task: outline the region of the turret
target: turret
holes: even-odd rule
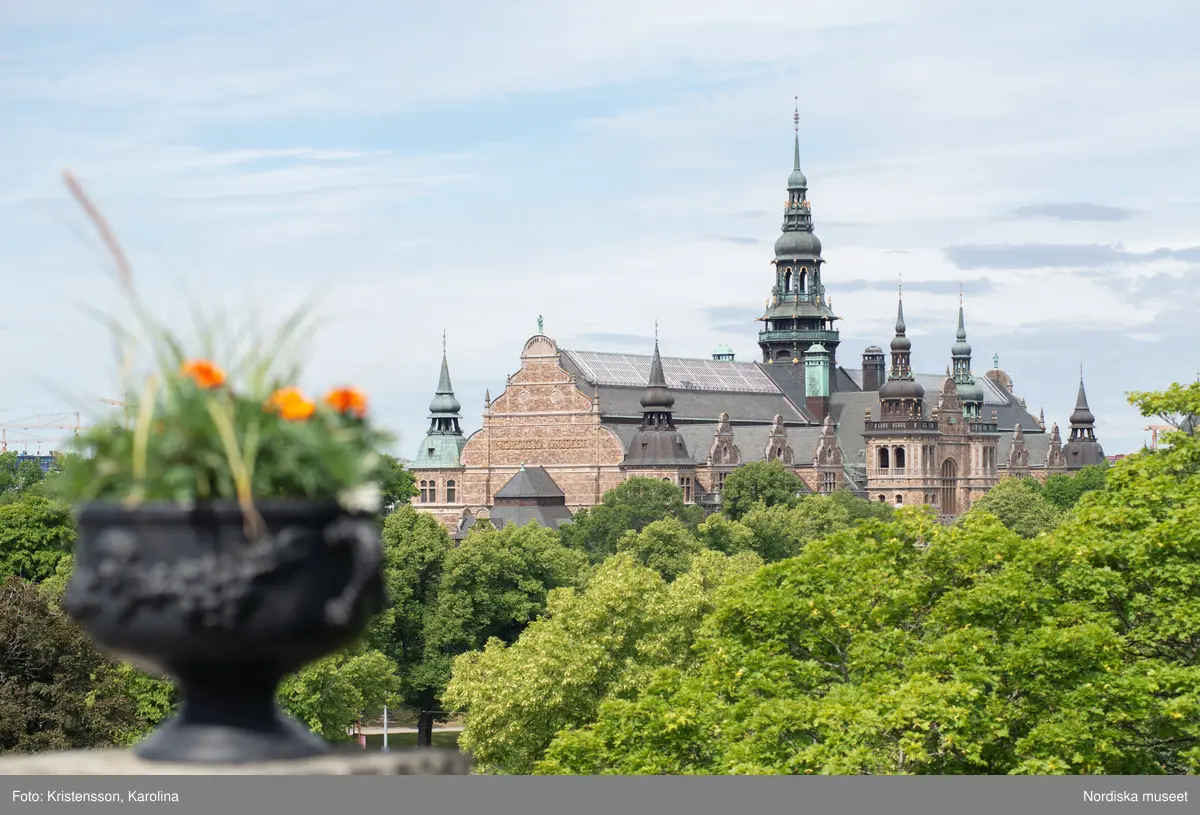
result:
[[[1095,430],[1095,418],[1088,405],[1084,384],[1081,372],[1076,405],[1070,419],[1070,440],[1062,447],[1067,469],[1076,470],[1089,466],[1104,463],[1106,459],[1102,448],[1096,437]]]

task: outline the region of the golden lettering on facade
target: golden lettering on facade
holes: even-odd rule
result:
[[[581,449],[592,446],[587,439],[501,439],[493,442],[494,446],[502,450],[550,450]]]

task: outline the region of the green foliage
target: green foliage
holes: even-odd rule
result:
[[[75,537],[74,521],[69,507],[64,503],[34,494],[24,494],[7,504],[0,504],[0,579],[14,575],[33,582],[39,582],[53,575],[59,562],[70,550]]]
[[[715,551],[730,555],[742,552],[752,552],[758,549],[753,530],[741,522],[731,520],[725,515],[718,513],[708,517],[698,528],[698,538],[705,547]]]
[[[1104,486],[1090,492],[1053,532],[1030,541],[1007,529],[990,512],[973,512],[953,527],[938,525],[929,511],[904,509],[891,522],[869,521],[805,544],[797,556],[766,567],[722,592],[696,643],[697,664],[666,667],[634,695],[608,695],[593,720],[564,729],[555,738],[538,770],[559,773],[818,773],[1123,774],[1196,773],[1200,765],[1200,437],[1179,431],[1166,449],[1134,455],[1109,469]],[[1199,384],[1135,401],[1144,410],[1200,413]],[[1019,498],[1031,485],[1005,486]]]
[[[348,728],[359,720],[365,711],[381,709],[385,705],[394,705],[400,684],[395,665],[385,654],[357,646],[346,651],[323,658],[285,679],[278,690],[278,701],[287,712],[305,724],[315,733],[330,741],[349,741]]]
[[[381,454],[378,463],[377,476],[380,483],[380,499],[381,507],[386,511],[390,511],[408,502],[410,498],[415,497],[418,493],[413,473],[405,468],[395,457],[385,454]]]
[[[1072,509],[1085,493],[1103,488],[1109,467],[1107,464],[1087,466],[1072,474],[1056,474],[1048,477],[1042,489],[1042,493],[1048,502],[1060,510],[1066,511]]]
[[[1024,538],[1033,538],[1044,532],[1052,531],[1060,522],[1062,514],[1043,494],[1038,482],[1031,478],[1008,478],[1001,481],[973,505],[967,515],[988,513],[996,517],[1009,529]]]
[[[753,462],[740,466],[726,477],[721,496],[722,510],[730,519],[739,520],[757,504],[761,502],[768,506],[792,506],[798,499],[799,494],[807,491],[807,487],[797,475],[778,460],[766,462]]]
[[[753,538],[753,550],[766,562],[773,562],[796,556],[807,543],[839,529],[847,528],[851,523],[849,515],[842,502],[820,495],[808,495],[789,504],[777,504],[772,507],[760,502],[743,516],[741,522],[751,531]]]
[[[886,521],[892,520],[894,513],[894,509],[891,504],[870,501],[856,496],[847,489],[839,489],[830,494],[829,498],[844,510],[851,524],[864,520],[872,519]]]
[[[126,743],[144,731],[145,723],[139,718],[137,702],[129,696],[122,678],[122,667],[98,653],[82,630],[60,611],[53,599],[32,584],[11,576],[0,584],[0,752],[24,753],[45,750],[82,749]]]
[[[483,772],[529,773],[559,730],[591,721],[604,697],[633,695],[657,667],[689,665],[692,643],[701,620],[711,611],[717,591],[740,576],[748,575],[762,564],[754,555],[744,553],[730,558],[711,551],[696,555],[691,569],[669,584],[655,571],[637,563],[630,554],[617,555],[601,564],[583,589],[559,589],[550,594],[547,611],[511,645],[494,638],[481,650],[457,657],[445,698],[451,706],[470,709],[459,744],[472,753]]]
[[[38,487],[45,480],[45,474],[38,463],[30,458],[20,462],[17,452],[3,450],[0,454],[0,504],[15,500]]]
[[[678,519],[670,517],[650,524],[638,532],[629,531],[618,542],[618,553],[628,553],[642,565],[652,569],[670,582],[690,567],[693,556],[703,548],[701,544]]]
[[[439,694],[450,679],[452,657],[481,647],[491,639],[511,644],[545,608],[550,590],[579,584],[588,561],[582,553],[562,546],[554,531],[532,524],[523,527],[509,526],[502,529],[473,529],[461,545],[447,553],[437,588],[437,595],[426,615],[424,661],[419,672],[418,684]]]
[[[593,563],[598,563],[617,551],[619,541],[629,531],[639,532],[650,523],[674,517],[694,532],[704,518],[703,510],[698,506],[685,504],[682,488],[656,478],[634,477],[603,494],[601,505],[583,509],[576,513],[571,523],[563,526],[559,531],[563,544],[586,554]]]

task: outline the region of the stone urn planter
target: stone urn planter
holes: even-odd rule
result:
[[[256,504],[267,532],[253,540],[246,535],[243,511],[235,501],[216,501],[191,507],[148,504],[135,509],[107,503],[84,504],[79,511],[75,566],[63,605],[106,652],[175,679],[183,697],[180,711],[134,749],[142,759],[175,762],[237,763],[310,757],[328,752],[332,746],[281,712],[274,699],[280,679],[304,665],[351,643],[383,605],[382,552],[377,520],[372,516],[351,514],[332,501],[274,500]]]

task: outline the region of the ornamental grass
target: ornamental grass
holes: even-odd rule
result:
[[[263,529],[254,501],[268,498],[339,502],[349,510],[378,510],[378,451],[390,438],[372,424],[366,395],[356,388],[340,384],[323,393],[307,393],[300,385],[306,346],[312,337],[311,302],[291,314],[269,334],[196,315],[198,338],[189,344],[147,308],[135,288],[129,262],[101,213],[71,173],[64,173],[65,184],[98,233],[116,267],[116,280],[132,320],[103,317],[121,348],[120,391],[126,394],[124,413],[103,420],[77,437],[76,454],[55,483],[63,497],[75,502],[103,501],[134,507],[150,502],[188,505],[207,501],[236,500],[256,537]]]

